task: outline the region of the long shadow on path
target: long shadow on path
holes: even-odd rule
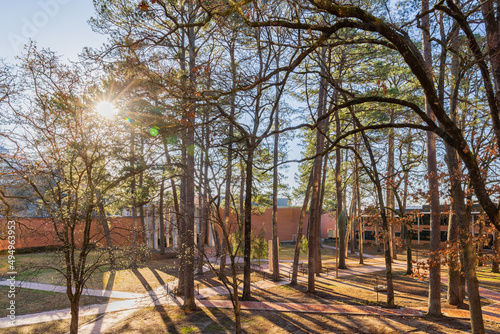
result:
[[[179,334],[177,329],[168,315],[168,313],[164,306],[158,303],[159,298],[150,285],[138,269],[133,269],[133,272],[139,280],[145,289],[149,294],[154,302],[154,307],[161,317],[163,321],[168,333],[174,333]]]
[[[104,311],[104,313],[100,316],[97,319],[94,323],[91,333],[100,333],[103,323],[103,321],[106,316],[106,311]],[[105,290],[110,291],[114,290],[113,289],[115,278],[115,274],[116,273],[112,272],[106,285]],[[108,306],[109,304],[109,299],[107,304]]]

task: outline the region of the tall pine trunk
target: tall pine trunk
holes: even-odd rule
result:
[[[226,180],[225,189],[224,219],[222,228],[228,228],[230,212],[232,170],[234,130],[234,124],[229,121],[229,128],[227,154]],[[231,65],[232,89],[234,91],[236,90],[237,80],[235,53],[235,38],[233,35],[229,50]],[[223,238],[222,243],[222,247],[220,263],[220,271],[224,272],[226,264],[227,243],[226,238]],[[231,97],[231,102],[230,117],[233,118],[236,110],[236,93],[233,93]]]
[[[249,143],[247,147],[246,176],[245,196],[244,217],[244,274],[242,300],[247,301],[250,299],[251,295],[250,287],[251,265],[251,219],[252,197],[252,186],[253,164],[254,152],[253,143]]]
[[[373,153],[369,139],[364,130],[362,130],[361,135],[369,156],[373,174],[369,176],[376,189],[377,197],[382,224],[383,234],[384,250],[386,270],[387,300],[387,307],[394,307],[395,303],[394,296],[393,275],[392,270],[392,258],[389,245],[390,240],[389,237],[389,226],[384,203],[383,192],[377,167],[377,164]],[[350,113],[355,122],[357,128],[361,127],[361,123],[352,109],[353,108],[349,108]]]
[[[304,200],[299,217],[297,236],[296,246],[295,247],[293,264],[292,268],[292,272],[291,285],[296,285],[297,283],[298,269],[299,259],[301,247],[303,232],[303,223],[309,202],[310,194],[311,186],[312,188],[314,165],[309,176],[304,198]]]
[[[409,275],[413,274],[412,257],[412,223],[404,222],[406,223],[401,226],[404,227],[406,252],[406,259],[407,265],[406,274]],[[408,171],[409,170],[405,169],[404,175],[403,206],[404,209],[406,212],[408,193],[408,182],[409,184],[408,175]],[[410,138],[408,138],[407,155],[407,167],[410,163],[411,151],[411,146],[412,142]]]
[[[313,176],[312,187],[311,202],[308,226],[308,286],[307,293],[316,293],[315,284],[315,275],[318,270],[318,262],[322,261],[318,256],[318,252],[320,245],[319,224],[321,219],[321,192],[322,154],[324,150],[324,137],[321,132],[325,130],[324,121],[318,123],[318,128],[316,132],[316,148],[315,152],[317,156],[315,157],[313,167]],[[321,56],[322,62],[320,84],[318,98],[317,117],[319,118],[323,116],[326,110],[326,98],[327,94],[326,87],[327,83],[325,78],[326,74],[325,62],[326,60],[326,47],[321,49]]]
[[[356,220],[358,224],[359,228],[359,263],[362,264],[364,263],[363,254],[363,227],[361,207],[360,187],[359,174],[359,159],[357,154],[355,157],[355,168],[354,170],[355,186],[357,205]],[[359,147],[357,133],[355,133],[354,138],[354,143],[355,151],[359,153]]]
[[[437,165],[436,150],[436,136],[434,132],[427,131],[427,162],[428,178],[430,201],[430,226],[431,230],[430,245],[429,291],[428,314],[436,316],[441,315],[441,288],[440,243],[440,218],[439,189]],[[430,24],[429,15],[427,14],[422,17],[422,37],[424,62],[425,62],[429,76],[432,77],[432,54],[430,38]],[[427,115],[434,120],[435,118],[427,97],[425,107]],[[426,13],[429,9],[429,0],[421,0],[421,11]]]
[[[278,86],[276,86],[276,100],[277,106],[275,107],[274,124],[274,128],[275,132],[274,137],[273,162],[274,167],[273,172],[273,192],[272,215],[272,249],[273,269],[272,267],[273,275],[273,281],[280,281],[279,258],[279,251],[277,227],[278,223],[277,213],[278,211],[278,207],[277,203],[278,199],[278,165],[279,143],[279,136],[278,132],[279,128],[279,99]],[[276,85],[279,81],[279,74],[276,74]],[[278,56],[276,67],[279,68],[279,58]]]
[[[199,216],[200,228],[200,236],[198,244],[198,248],[199,252],[197,273],[201,275],[203,272],[203,267],[205,247],[205,241],[207,232],[208,214],[208,206],[207,199],[209,195],[208,190],[208,168],[209,160],[208,156],[209,148],[209,143],[208,112],[204,112],[204,116],[202,134],[202,139],[204,142],[202,146],[203,150],[200,154],[200,167],[199,190],[199,204],[200,212]]]
[[[328,161],[328,154],[323,155],[323,161],[322,176],[320,196],[319,205],[320,210],[319,211],[317,226],[316,227],[318,239],[318,246],[316,250],[316,267],[315,272],[318,276],[322,272],[321,243],[321,225],[322,221],[321,221],[323,213],[323,206],[326,184],[327,165]],[[327,131],[325,129],[325,134]]]
[[[371,164],[373,171],[372,181],[376,187],[381,219],[382,221],[383,236],[386,271],[387,299],[387,305],[392,308],[395,304],[393,283],[392,262],[392,256],[390,249],[389,226],[384,203],[383,192],[377,168],[377,165],[371,147],[369,140],[364,131],[361,131],[362,136],[369,155]],[[359,128],[360,124],[356,117],[355,119]],[[350,113],[355,117],[354,113]]]
[[[138,204],[139,208],[139,213],[141,229],[141,243],[145,246],[147,246],[147,238],[144,205],[142,195]],[[144,145],[145,137],[141,135],[140,140],[140,158],[141,170],[145,169],[144,168],[145,163],[144,160]],[[144,180],[144,172],[142,171],[139,174],[139,189],[141,195],[142,193],[143,186]]]
[[[492,273],[500,273],[500,235],[499,231],[495,231],[494,234],[494,239],[493,243],[494,247],[493,246],[494,253],[494,257],[492,263]]]
[[[195,205],[194,201],[195,191],[195,160],[194,156],[195,144],[195,104],[190,100],[190,104],[186,111],[187,115],[186,143],[187,145],[186,174],[186,186],[185,197],[186,209],[185,214],[186,218],[184,232],[185,230],[185,272],[184,277],[185,281],[184,286],[184,310],[195,310],[196,308],[194,293],[194,227],[195,223],[194,210]],[[195,69],[196,63],[196,58],[195,31],[193,27],[188,28],[189,74],[190,91],[193,95],[196,90],[196,73]],[[191,23],[194,19],[193,10],[193,3],[188,2],[188,10],[191,15]]]
[[[134,174],[131,178],[130,189],[131,196],[132,200],[131,207],[132,205],[132,256],[131,267],[134,268],[137,266],[138,244],[137,214],[137,202],[136,179]],[[131,131],[131,145],[130,166],[131,170],[135,171],[136,167],[135,144],[135,132],[133,128]]]
[[[390,240],[389,244],[393,260],[397,258],[396,249],[395,232],[395,228],[394,226],[395,222],[394,207],[395,209],[394,192],[394,129],[389,127],[388,142],[387,171],[386,201],[387,207],[387,215],[389,222],[389,226],[390,232],[389,236]],[[394,111],[390,109],[390,123],[393,124],[394,122]]]
[[[159,215],[159,235],[160,243],[159,247],[160,251],[160,254],[164,255],[165,253],[165,249],[162,237],[161,236],[162,232],[164,229],[164,204],[165,182],[165,172],[163,169],[162,173],[162,177],[160,187],[158,217]]]
[[[342,176],[341,165],[342,161],[341,150],[338,145],[336,148],[336,168],[335,166],[336,194],[337,207],[336,211],[337,215],[337,220],[338,238],[339,244],[336,251],[339,252],[339,258],[338,269],[346,269],[345,255],[345,246],[346,224],[345,218],[346,216],[343,210],[342,182]],[[340,136],[341,131],[340,124],[340,120],[339,113],[337,112],[335,113],[336,135]]]
[[[176,221],[178,235],[177,238],[178,242],[180,241],[179,236],[179,231],[181,231],[181,214],[179,200],[177,192],[177,187],[175,181],[173,177],[171,177],[170,180],[174,205],[175,223]],[[168,148],[168,144],[167,144],[166,140],[163,140],[164,152],[167,166],[171,166],[172,163]],[[161,211],[164,206],[163,201],[160,201],[160,206],[161,206],[159,215],[162,214]],[[163,171],[162,178],[163,183],[166,176],[165,171]],[[165,249],[160,248],[161,255],[165,253]],[[160,219],[160,226],[162,223],[162,219]]]

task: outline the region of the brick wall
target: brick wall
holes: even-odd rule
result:
[[[50,219],[36,218],[31,219],[27,218],[16,220],[16,249],[20,249],[30,247],[56,246],[61,244],[56,235],[54,226]],[[109,218],[108,221],[111,237],[114,246],[130,245],[132,238],[132,217]],[[92,223],[91,230],[91,241],[99,245],[106,246],[106,241],[104,237],[103,228],[100,220],[96,220]],[[0,226],[2,226],[2,233],[0,239],[0,252],[8,248],[8,243],[5,239],[7,235],[6,226],[6,220],[0,220]],[[77,226],[75,235],[77,239],[77,243],[81,242],[83,234],[84,224]],[[137,217],[136,222],[137,229],[140,234],[140,221]]]

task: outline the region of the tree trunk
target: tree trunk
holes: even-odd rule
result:
[[[413,274],[412,265],[412,231],[413,224],[408,222],[404,224],[403,223],[406,243],[406,251],[407,255],[406,257],[407,267],[406,274],[409,275]],[[408,171],[405,167],[404,178],[403,203],[404,211],[406,211],[407,204],[408,190]],[[407,166],[409,166],[411,161],[410,160],[411,148],[412,142],[410,138],[408,138],[407,155]]]
[[[144,209],[143,199],[141,195],[139,206],[139,213],[141,229],[141,242],[145,247],[147,244],[147,240],[146,229]],[[140,140],[140,157],[141,169],[145,165],[144,160],[144,145],[145,137],[141,135]],[[142,195],[144,173],[142,170],[139,174],[139,190]]]
[[[79,297],[73,296],[73,299],[71,300],[70,307],[71,318],[70,325],[70,334],[76,334],[78,333],[79,315]]]
[[[467,285],[467,292],[469,299],[469,308],[470,312],[472,333],[477,334],[485,333],[479,291],[479,287],[476,272],[476,257],[474,244],[467,240],[465,234],[462,238],[462,242],[464,262],[464,267]]]
[[[484,224],[482,219],[478,219],[478,237],[477,242],[478,240],[477,247],[477,253],[478,257],[477,266],[480,267],[484,265],[483,260],[483,254],[484,256],[483,247],[484,247],[483,240]]]
[[[382,188],[375,158],[368,138],[365,131],[360,131],[369,156],[373,172],[371,179],[375,186],[377,191],[377,197],[380,210],[380,214],[382,222],[385,259],[386,271],[387,299],[387,307],[394,307],[395,303],[394,298],[393,277],[392,268],[392,259],[389,244],[390,240],[388,235],[389,233],[389,227],[384,202]],[[362,125],[351,108],[350,110],[351,115],[355,122],[358,128]]]
[[[487,41],[488,45],[489,60],[491,67],[496,90],[496,94],[492,94],[495,100],[488,103],[492,103],[496,102],[496,109],[494,113],[492,109],[492,119],[495,135],[497,140],[496,144],[500,149],[500,118],[498,114],[498,108],[500,108],[500,28],[500,15],[498,14],[500,10],[500,4],[496,1],[490,0],[481,2],[481,8],[484,18]],[[497,212],[497,220],[500,216],[500,212]],[[488,81],[489,86],[491,86]]]
[[[198,243],[198,248],[199,252],[197,273],[201,275],[203,272],[204,252],[208,218],[208,208],[207,199],[209,195],[208,190],[208,169],[209,159],[208,160],[209,143],[208,112],[204,112],[204,124],[202,130],[203,149],[200,153],[200,167],[199,190],[199,204],[200,212],[199,216],[200,228],[200,237]]]
[[[246,179],[245,178],[245,169],[246,171],[245,162],[243,158],[240,161],[240,187],[239,192],[240,190],[239,199],[239,215],[240,219],[239,224],[239,230],[242,231],[243,229],[244,222],[245,218],[245,208],[244,199]]]
[[[492,273],[500,273],[500,235],[499,231],[495,231],[494,234],[494,242],[493,240],[494,245],[493,249],[494,251],[492,265]]]
[[[345,242],[346,228],[345,219],[341,218],[346,216],[343,211],[342,183],[342,177],[341,162],[342,164],[341,150],[338,145],[336,148],[336,165],[335,169],[336,181],[336,195],[337,207],[336,211],[337,217],[337,227],[339,234],[339,246],[336,251],[339,252],[339,260],[338,269],[347,269],[345,261]],[[340,136],[341,131],[340,124],[340,118],[338,112],[335,113],[336,135]]]
[[[445,159],[450,177],[450,189],[451,201],[449,218],[448,223],[448,247],[452,247],[448,255],[448,281],[447,300],[450,305],[461,305],[464,297],[461,288],[460,254],[457,249],[459,240],[458,221],[466,219],[465,215],[464,197],[461,180],[462,170],[456,151],[450,145],[445,144],[446,153]],[[451,119],[456,123],[457,117],[458,88],[460,80],[459,75],[459,58],[456,52],[451,52],[451,58],[450,79],[451,85],[449,103],[449,114]],[[440,102],[444,105],[447,49],[443,44],[441,53],[438,90]],[[458,29],[451,32],[450,41],[451,49],[456,50],[459,48],[458,35]],[[441,38],[446,38],[442,14],[439,22]]]
[[[428,313],[435,316],[441,315],[441,296],[440,247],[440,216],[439,189],[436,154],[436,136],[433,132],[427,131],[427,151],[428,179],[430,199],[430,226],[431,230],[430,243],[430,257],[429,280],[429,294]],[[422,29],[423,51],[424,60],[428,74],[432,78],[432,55],[430,37],[430,25],[429,14],[422,17]],[[431,108],[429,100],[426,95],[426,103],[425,107],[427,115],[434,120],[435,118]],[[424,13],[429,10],[429,0],[421,0],[421,9]]]
[[[447,300],[450,305],[461,305],[463,301],[460,297],[461,297],[460,290],[460,271],[459,262],[460,254],[456,250],[457,245],[459,237],[458,229],[457,216],[455,209],[451,205],[450,210],[448,230],[448,240],[451,250],[448,255],[448,281]]]
[[[313,175],[311,201],[308,228],[308,286],[307,293],[315,293],[315,275],[318,271],[318,261],[322,261],[318,255],[318,251],[320,246],[319,225],[321,218],[321,192],[322,154],[324,150],[324,137],[322,133],[325,129],[325,121],[321,121],[316,132],[316,149],[315,151],[317,155],[314,160],[313,167]],[[321,117],[326,112],[326,85],[327,83],[325,78],[326,74],[326,69],[324,65],[326,58],[326,49],[324,46],[321,51],[321,58],[322,60],[320,84],[318,96],[317,118]]]
[[[234,312],[235,318],[235,333],[238,334],[244,333],[243,332],[241,325],[241,307],[238,298],[237,292],[236,291],[235,300]]]
[[[318,213],[318,205],[320,193],[320,176],[322,164],[321,163],[321,157],[315,158],[313,166],[311,203],[309,216],[308,229],[308,284],[307,293],[316,293],[315,286],[316,253],[316,248],[317,246],[316,239],[317,230],[316,225],[316,216]]]
[[[308,226],[308,286],[307,293],[315,293],[315,275],[317,271],[318,261],[320,261],[317,254],[317,248],[319,248],[319,239],[317,226],[320,218],[321,218],[320,206],[321,186],[322,158],[323,157],[319,156],[314,159],[312,175],[313,180],[312,183],[312,189],[310,210]],[[318,130],[316,138],[317,143],[316,148],[316,153],[322,152],[323,147],[319,144],[322,136]]]
[[[406,226],[405,231],[406,246],[407,258],[407,266],[406,273],[407,275],[411,275],[413,274],[412,265],[412,245],[411,247],[412,241],[412,229]]]
[[[160,187],[159,206],[159,244],[160,254],[163,255],[165,254],[165,238],[164,234],[165,228],[165,209],[164,205],[165,179],[164,170],[162,174],[162,179]]]
[[[177,222],[177,240],[179,256],[178,279],[177,293],[182,296],[185,291],[185,272],[186,240],[186,221],[187,217],[186,214],[187,210],[186,205],[186,182],[188,173],[187,168],[187,129],[182,127],[180,134],[182,139],[181,156],[182,176],[180,180],[179,201],[179,214]],[[183,28],[181,32],[179,56],[179,60],[181,71],[188,73],[185,42],[186,38],[186,32]],[[181,76],[181,85],[185,94],[189,93],[189,88],[187,83],[186,76]],[[181,119],[181,124],[188,124],[187,112],[183,112]],[[187,104],[188,97],[183,97],[187,100],[183,104]]]
[[[178,277],[178,294],[182,295],[184,294],[185,274],[185,270],[186,242],[186,221],[187,217],[186,212],[187,211],[186,204],[186,175],[183,175],[180,180],[180,212],[179,219],[177,223],[177,234],[179,258]],[[185,137],[183,140],[181,152],[181,162],[182,166],[186,169],[187,163],[186,150],[187,146]],[[185,169],[182,174],[188,174]]]
[[[184,276],[185,281],[184,286],[184,310],[196,310],[194,291],[194,227],[195,223],[194,210],[195,205],[194,201],[195,191],[195,186],[194,182],[195,174],[195,160],[194,156],[195,142],[195,111],[194,103],[190,103],[190,107],[186,110],[187,114],[187,121],[186,140],[187,148],[186,171],[186,197],[185,204],[186,202],[185,213],[186,217],[185,222],[185,262],[184,267],[185,272]],[[193,27],[188,27],[189,54],[189,74],[191,88],[193,95],[196,88],[196,77],[195,64],[196,58],[195,31]],[[190,22],[194,20],[193,9],[193,3],[187,2],[188,9],[191,14]]]
[[[316,232],[318,237],[318,246],[316,249],[316,267],[315,272],[317,276],[322,272],[321,243],[321,220],[323,213],[323,205],[325,192],[326,182],[327,169],[328,157],[328,153],[326,153],[323,158],[323,163],[322,176],[320,196],[319,207],[320,209],[316,228]],[[328,125],[326,125],[325,134],[328,132]]]
[[[174,205],[174,211],[176,218],[176,220],[177,224],[180,220],[180,208],[179,201],[177,193],[177,187],[175,181],[173,177],[170,178]],[[167,142],[164,140],[163,142],[166,159],[167,166],[171,166],[172,165],[171,158],[169,153],[168,146]]]
[[[229,138],[227,150],[227,163],[226,174],[225,197],[224,215],[223,228],[229,224],[230,208],[231,191],[233,150],[234,130],[234,124],[229,121],[229,132],[228,136]],[[229,48],[231,66],[232,90],[236,91],[237,79],[235,53],[235,37],[234,35]],[[222,249],[220,263],[220,268],[221,272],[224,272],[226,264],[226,255],[227,247],[225,238],[222,239]],[[230,117],[233,118],[236,110],[236,93],[233,93],[231,97],[231,102]]]
[[[350,216],[350,223],[349,223],[351,227],[350,230],[350,238],[351,242],[350,244],[351,248],[350,252],[352,253],[350,254],[355,254],[356,244],[356,222],[355,218],[357,213],[357,203],[356,192],[354,189],[353,193],[353,197],[351,206],[352,208]]]
[[[372,152],[371,147],[365,134],[362,132],[370,157],[371,162],[374,173],[375,185],[377,189],[378,199],[380,208],[380,212],[382,221],[384,248],[386,271],[387,297],[387,304],[390,308],[394,306],[393,273],[392,275],[392,261],[390,247],[389,243],[390,241],[389,234],[390,232],[387,218],[385,214],[384,203],[382,192],[382,188],[380,182],[376,165],[375,159]]]
[[[253,166],[254,150],[253,143],[247,146],[246,176],[245,198],[244,229],[244,275],[242,300],[247,301],[250,299],[251,295],[250,287],[251,279],[250,281],[251,271],[251,226],[252,192],[252,184]]]
[[[291,285],[297,285],[298,267],[299,259],[302,239],[303,231],[303,222],[307,209],[309,201],[311,186],[312,188],[313,174],[314,166],[312,167],[304,197],[304,201],[301,210],[299,218],[297,235],[297,239],[295,248],[293,264],[292,269],[292,274]]]
[[[132,202],[131,204],[132,208],[132,258],[131,267],[134,268],[137,266],[138,244],[137,216],[137,203],[136,196],[137,198],[136,189],[136,180],[135,175],[131,177],[130,190]],[[135,153],[135,132],[133,128],[131,131],[131,145],[130,166],[131,170],[135,171],[136,166],[135,161],[136,160]]]
[[[394,129],[389,127],[388,142],[387,172],[386,198],[387,206],[387,214],[389,221],[389,226],[390,232],[389,236],[390,240],[389,244],[393,260],[397,259],[396,248],[395,234],[395,230],[394,226],[395,222],[394,207],[395,209],[394,192]],[[390,124],[394,124],[394,114],[393,110],[390,110]]]
[[[188,153],[187,158],[186,196],[186,207],[185,216],[186,214],[184,233],[185,231],[185,272],[184,277],[185,281],[184,286],[184,308],[187,310],[192,310],[196,309],[194,293],[194,203],[194,170],[195,166],[194,153]],[[190,147],[194,148],[194,124],[190,123],[188,130],[188,152],[190,151]],[[194,118],[189,121],[194,123]]]
[[[274,131],[275,129],[274,139],[273,162],[274,166],[273,173],[273,192],[272,215],[272,252],[273,266],[272,270],[273,274],[273,281],[280,281],[279,258],[279,250],[277,228],[278,221],[277,216],[278,207],[277,203],[278,197],[278,165],[279,143],[279,136],[278,132],[279,128],[279,99],[278,86],[276,86],[276,101],[277,105],[275,109],[274,122]],[[279,81],[279,72],[276,76],[276,85]],[[278,56],[276,67],[279,68],[279,58]]]
[[[359,176],[359,170],[358,172],[359,164],[359,159],[357,155],[355,157],[355,166],[354,173],[355,183],[355,187],[357,203],[357,212],[356,219],[358,223],[359,227],[359,264],[363,264],[364,261],[363,256],[363,227],[361,207],[360,187]],[[357,134],[354,134],[354,141],[355,151],[359,153],[359,147],[358,143]]]

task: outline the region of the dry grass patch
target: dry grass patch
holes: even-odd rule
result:
[[[70,307],[70,303],[66,294],[62,293],[21,288],[16,290],[16,314],[20,315],[36,313],[53,310],[68,308]],[[95,304],[109,303],[120,299],[118,299],[83,295],[80,301],[80,306]],[[0,302],[0,309],[5,310],[9,304],[9,299],[3,297]],[[7,296],[8,287],[0,286],[0,295]],[[5,315],[0,315],[0,317],[7,316]]]
[[[16,327],[0,329],[0,334],[58,334],[68,333],[70,328],[70,319],[64,319],[66,320],[55,321],[36,324]],[[97,317],[96,315],[91,315],[93,316],[79,317],[79,323],[82,324],[91,321]]]

